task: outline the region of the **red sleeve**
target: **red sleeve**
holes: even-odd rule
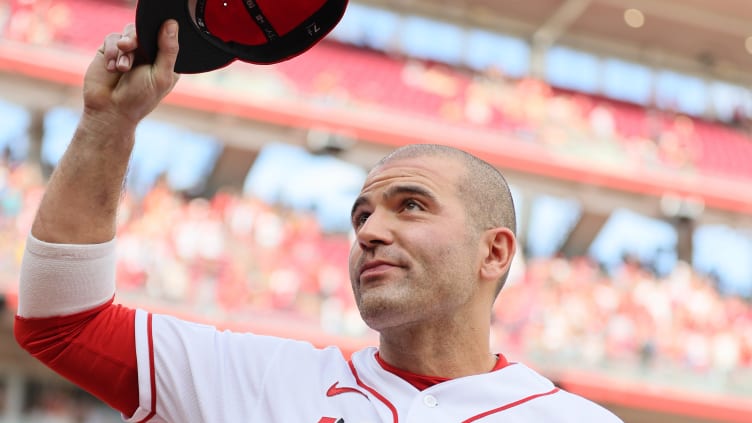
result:
[[[33,356],[55,371],[122,413],[127,416],[133,415],[139,406],[138,377],[135,343],[135,310],[113,304],[112,300],[94,309],[72,315],[46,318],[23,318],[16,315],[14,331],[17,342]]]

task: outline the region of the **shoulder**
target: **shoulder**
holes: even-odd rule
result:
[[[546,404],[547,404],[545,413],[550,413],[550,420],[545,421],[576,422],[623,423],[620,419],[610,411],[604,407],[588,399],[557,386],[547,378],[534,370],[520,363],[516,363],[514,367],[516,371],[526,375],[519,380],[527,379],[527,383],[532,384],[552,387],[555,391],[552,396],[548,394]]]
[[[261,334],[245,331],[236,331],[223,329],[207,324],[183,320],[170,315],[152,314],[138,310],[136,320],[137,324],[143,332],[164,344],[190,346],[196,350],[206,350],[227,354],[235,351],[242,352],[250,349],[256,352],[264,352],[271,358],[285,359],[297,356],[315,356],[327,359],[343,361],[342,352],[336,347],[319,348],[307,341]]]
[[[571,418],[565,421],[579,422],[586,421],[609,423],[622,423],[622,420],[615,415],[610,411],[604,407],[590,400],[562,389],[561,388],[558,396],[561,401],[560,407],[560,411]]]

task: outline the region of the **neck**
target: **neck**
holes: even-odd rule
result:
[[[380,337],[380,356],[384,361],[393,366],[416,374],[443,377],[452,379],[460,377],[489,372],[496,365],[497,357],[489,351],[489,326],[479,327],[464,324],[457,326],[438,325],[431,328],[408,327],[392,328],[382,331]]]

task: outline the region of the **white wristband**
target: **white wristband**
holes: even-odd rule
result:
[[[44,242],[29,235],[21,267],[18,308],[17,315],[26,318],[36,318],[75,314],[98,306],[110,300],[115,292],[115,266],[116,262],[115,239],[99,244],[56,244]]]

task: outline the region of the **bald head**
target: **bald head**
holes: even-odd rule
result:
[[[415,144],[399,148],[385,157],[377,163],[376,168],[395,160],[425,157],[444,158],[460,162],[465,170],[465,175],[457,181],[457,189],[460,198],[465,205],[470,221],[478,231],[499,227],[506,227],[516,234],[516,220],[514,204],[508,184],[502,174],[494,167],[488,163],[464,151],[448,146],[432,144]]]

